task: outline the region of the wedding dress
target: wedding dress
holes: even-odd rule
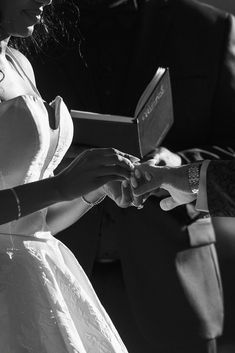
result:
[[[7,353],[128,353],[115,328],[96,295],[86,275],[74,256],[66,246],[51,235],[46,222],[47,208],[20,219],[0,226],[0,352]],[[69,113],[62,99],[57,97],[51,106],[55,113],[56,129],[50,127],[48,116],[48,109],[34,87],[35,94],[20,96],[0,103],[0,188],[3,189],[49,177],[62,159],[72,140],[73,127]],[[17,69],[27,78],[13,55],[9,54]]]

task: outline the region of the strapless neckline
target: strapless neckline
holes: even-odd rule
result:
[[[44,106],[47,111],[48,115],[48,119],[50,114],[53,114],[54,118],[54,127],[51,126],[51,122],[49,118],[49,127],[52,132],[58,131],[59,127],[59,121],[55,118],[59,118],[58,117],[54,112],[51,106],[46,101],[42,99],[42,97],[35,94],[22,94],[7,100],[0,100],[0,108],[1,110],[1,105],[8,104],[17,100],[20,100],[26,98],[34,99],[35,101],[38,100],[43,103]],[[51,112],[50,110],[51,108]]]

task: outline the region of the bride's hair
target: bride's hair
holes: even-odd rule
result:
[[[33,54],[39,52],[45,46],[53,45],[56,41],[57,44],[65,45],[74,41],[80,39],[80,35],[78,23],[79,19],[79,11],[78,7],[75,3],[76,0],[54,0],[51,5],[44,8],[42,17],[40,23],[35,26],[33,34],[27,38],[11,37],[9,45],[17,49],[26,54]]]

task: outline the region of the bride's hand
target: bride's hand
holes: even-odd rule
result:
[[[129,181],[125,180],[123,181],[111,181],[104,185],[103,189],[107,196],[109,196],[118,206],[122,208],[126,208],[130,206],[134,206],[138,208],[142,208],[143,201],[143,197],[142,195],[138,196],[133,195],[132,189]]]
[[[98,148],[96,149],[90,149],[83,152],[67,167],[55,177],[57,185],[57,189],[60,194],[62,199],[67,200],[71,200],[99,188],[106,183],[117,180],[122,181],[130,178],[131,172],[134,167],[133,162],[137,160],[135,157],[125,154],[113,148]]]

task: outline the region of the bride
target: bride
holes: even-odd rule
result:
[[[33,34],[34,26],[42,21],[44,7],[51,5],[52,0],[0,0],[0,201],[0,352],[11,353],[123,353],[127,351],[111,321],[98,299],[88,279],[72,253],[61,242],[52,236],[74,222],[93,206],[106,196],[105,189],[112,197],[112,188],[107,186],[109,181],[129,179],[133,166],[131,157],[111,148],[103,149],[92,149],[82,153],[65,169],[54,177],[53,172],[62,159],[72,140],[73,128],[70,115],[61,97],[57,97],[50,105],[43,100],[36,88],[33,70],[26,57],[17,50],[10,47],[9,43],[10,37],[27,37]]]

